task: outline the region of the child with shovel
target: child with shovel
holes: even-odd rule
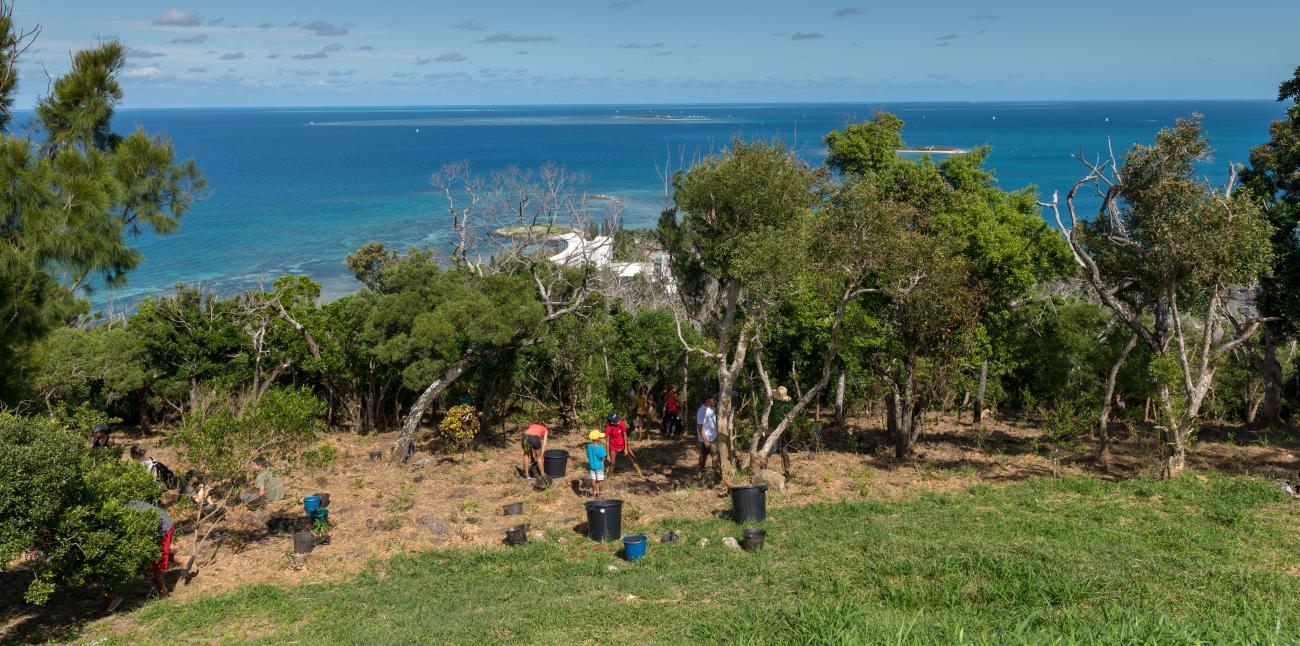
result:
[[[628,427],[625,421],[621,420],[617,414],[610,413],[607,418],[607,424],[603,434],[608,437],[609,457],[609,475],[613,477],[617,462],[619,454],[623,454],[636,470],[639,476],[643,475],[635,459],[635,455],[629,444],[627,435]]]

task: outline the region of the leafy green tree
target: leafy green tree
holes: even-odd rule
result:
[[[1300,327],[1300,251],[1300,104],[1300,66],[1291,78],[1280,85],[1278,101],[1291,101],[1284,118],[1273,122],[1270,127],[1270,140],[1251,150],[1251,165],[1240,174],[1243,186],[1265,202],[1264,212],[1274,229],[1272,240],[1274,259],[1270,273],[1261,277],[1257,303],[1262,313],[1278,319],[1265,324],[1262,342],[1263,352],[1256,359],[1263,380],[1264,392],[1259,417],[1265,423],[1279,423],[1282,418],[1282,367],[1277,358],[1276,348],[1283,336],[1294,336]]]
[[[371,241],[347,256],[346,263],[358,280],[371,289],[375,289],[384,269],[394,263],[397,259],[397,254],[387,248],[381,243]]]
[[[123,416],[133,414],[146,388],[148,371],[146,367],[144,348],[138,336],[123,322],[115,322],[93,328],[61,328],[53,331],[36,347],[34,362],[38,369],[33,376],[33,388],[51,415],[57,410],[69,410],[84,404]]]
[[[74,54],[70,71],[53,82],[50,93],[36,104],[36,121],[42,137],[35,140],[8,130],[17,82],[17,65],[29,42],[13,25],[9,2],[0,6],[0,172],[5,180],[0,186],[0,360],[11,366],[28,352],[30,344],[51,329],[66,324],[87,310],[76,294],[97,284],[120,285],[141,260],[140,252],[129,245],[129,238],[147,229],[159,235],[173,232],[204,181],[193,160],[178,162],[170,141],[138,131],[124,137],[111,131],[110,122],[123,91],[116,80],[125,63],[125,48],[115,40]],[[15,384],[0,385],[11,392]]]
[[[829,132],[825,139],[828,149],[826,165],[845,175],[862,175],[879,172],[897,163],[900,159],[897,151],[903,149],[905,145],[901,134],[904,122],[895,115],[885,112],[876,112],[871,119],[860,123],[847,125],[843,130]]]
[[[852,217],[877,222],[869,237],[853,236],[853,219],[827,220],[832,228],[819,237],[835,239],[837,230],[850,246],[833,254],[842,257],[861,249],[886,249],[886,257],[871,269],[872,288],[861,291],[862,307],[876,313],[881,325],[879,342],[860,344],[864,359],[888,385],[890,431],[900,458],[910,453],[919,433],[923,410],[947,388],[961,358],[975,356],[981,367],[975,407],[982,411],[985,378],[994,349],[1003,345],[1011,310],[1020,305],[1042,281],[1063,274],[1068,266],[1068,251],[1039,215],[1033,189],[1007,193],[997,188],[993,174],[983,168],[989,149],[983,148],[950,157],[937,165],[927,156],[914,160],[901,157],[903,121],[887,113],[879,113],[871,120],[828,135],[828,164],[840,172],[848,186],[870,187],[878,203],[855,206]],[[881,218],[892,209],[893,217]]]
[[[170,295],[146,298],[138,304],[135,312],[128,320],[128,328],[141,344],[148,375],[150,406],[168,417],[177,417],[187,410],[198,405],[201,395],[208,389],[233,390],[250,381],[253,373],[253,357],[248,347],[246,334],[238,323],[239,299],[221,299],[190,287],[180,287]]]
[[[157,502],[161,492],[148,473],[130,461],[120,461],[118,452],[102,450],[93,455],[87,450],[88,438],[47,419],[19,417],[0,412],[0,560],[8,564],[22,556],[34,575],[25,595],[29,603],[44,604],[59,588],[99,584],[111,589],[138,577],[159,556],[157,515],[128,507],[125,502],[134,499]]]
[[[1234,316],[1230,293],[1268,273],[1272,262],[1271,227],[1256,196],[1247,191],[1232,191],[1233,183],[1219,190],[1195,178],[1195,165],[1211,153],[1197,117],[1160,132],[1153,146],[1136,144],[1120,163],[1094,168],[1066,194],[1070,228],[1061,221],[1059,201],[1049,203],[1091,290],[1153,355],[1148,367],[1158,401],[1164,442],[1164,474],[1169,478],[1184,469],[1187,443],[1196,430],[1201,407],[1213,384],[1219,357],[1245,342],[1255,333],[1263,319],[1252,317],[1232,334],[1222,333],[1226,317]],[[1090,184],[1103,184],[1103,213],[1091,223],[1080,223],[1074,201],[1078,189]]]
[[[973,421],[979,424],[986,406],[986,388],[992,367],[996,378],[1010,369],[1006,360],[1011,314],[1015,309],[1033,301],[1033,295],[1045,282],[1073,276],[1075,269],[1064,241],[1041,216],[1035,189],[1031,187],[1011,192],[998,189],[993,173],[984,168],[989,148],[981,147],[967,154],[954,155],[940,165],[940,171],[951,192],[944,198],[943,213],[936,219],[935,227],[958,240],[961,255],[969,261],[983,293],[974,359],[980,366],[973,401]]]
[[[690,349],[716,363],[717,377],[718,442],[724,479],[730,480],[733,469],[733,391],[766,314],[789,295],[791,279],[807,269],[807,234],[820,183],[818,174],[783,145],[734,141],[730,149],[707,158],[674,179],[675,214],[661,221],[662,237],[672,254],[690,264],[679,278],[679,288],[696,306],[691,316],[707,331],[717,351],[694,346]]]
[[[549,314],[537,299],[533,284],[527,274],[493,273],[482,275],[468,269],[443,270],[429,253],[415,249],[383,269],[375,288],[354,296],[365,304],[366,314],[361,330],[366,354],[381,364],[400,368],[400,383],[403,388],[421,393],[408,415],[394,455],[403,457],[424,412],[428,411],[436,397],[462,374],[491,357],[513,348],[539,330]]]

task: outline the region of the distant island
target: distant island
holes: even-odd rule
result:
[[[664,121],[697,121],[708,120],[711,118],[700,115],[683,115],[679,116],[669,115],[617,115],[613,118],[620,119],[641,120]]]
[[[962,154],[968,152],[967,150],[958,148],[944,148],[932,146],[926,146],[928,147],[899,149],[895,152],[902,154],[920,154],[924,153],[945,154]]]

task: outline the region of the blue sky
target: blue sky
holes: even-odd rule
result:
[[[132,51],[124,77],[128,107],[396,105],[953,100],[1274,98],[1277,85],[1300,64],[1300,1],[1258,0],[1238,4],[1195,0],[1100,0],[1073,4],[1054,0],[989,2],[852,0],[784,2],[761,0],[493,0],[463,1],[375,0],[259,1],[15,0],[19,26],[41,25],[42,35],[23,61],[20,106],[28,108],[47,85],[47,76],[67,70],[70,52],[109,37],[120,38]]]

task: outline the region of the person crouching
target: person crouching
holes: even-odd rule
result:
[[[543,469],[538,456],[544,456],[547,444],[548,429],[545,425],[538,423],[533,423],[523,432],[521,445],[523,452],[523,469],[520,476],[525,480],[532,480],[534,471],[541,473]]]

